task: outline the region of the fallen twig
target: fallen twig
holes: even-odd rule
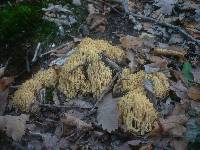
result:
[[[112,68],[116,70],[117,72],[116,74],[105,89],[103,91],[97,99],[97,100],[93,107],[85,117],[87,117],[93,114],[97,111],[96,109],[97,105],[101,102],[104,96],[113,88],[114,84],[120,75],[122,70],[120,66],[119,66],[114,62],[107,57],[107,56],[102,53],[101,55],[101,59],[108,65]]]
[[[126,14],[138,18],[148,21],[153,22],[156,24],[163,26],[168,27],[177,31],[178,31],[189,39],[194,42],[198,45],[200,46],[200,40],[198,40],[194,38],[184,30],[181,27],[177,26],[164,22],[162,22],[156,19],[149,17],[137,14],[134,13],[129,10],[128,5],[128,0],[122,0],[122,4],[124,8]]]
[[[68,109],[90,109],[88,108],[83,108],[79,106],[73,105],[65,106],[67,105],[61,105],[47,104],[39,104],[40,107],[55,108],[63,109],[61,108]]]
[[[69,44],[68,42],[63,44],[62,44],[59,46],[51,50],[40,55],[39,57],[42,57],[49,54],[57,51],[58,50],[63,48]]]
[[[77,129],[85,131],[85,130],[87,131],[93,129],[93,128],[91,124],[87,124],[87,123],[83,121],[78,118],[77,118],[65,113],[64,117],[63,117],[60,119],[62,123],[63,121],[64,125],[71,127],[76,127]]]
[[[30,73],[30,64],[28,58],[28,56],[25,57],[26,63],[26,68],[28,73]]]
[[[34,55],[33,60],[32,58],[32,63],[36,62],[37,60],[38,55],[41,45],[40,41],[37,45]]]
[[[113,69],[117,71],[117,72],[121,72],[122,70],[120,66],[106,56],[105,54],[101,53],[100,56],[103,62],[104,62]]]

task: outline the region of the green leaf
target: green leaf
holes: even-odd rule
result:
[[[192,82],[193,81],[193,77],[192,72],[191,73],[192,68],[191,64],[188,62],[187,62],[183,64],[182,72],[183,72],[184,77],[186,81],[191,81]]]

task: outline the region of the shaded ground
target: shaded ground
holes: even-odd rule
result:
[[[18,31],[13,35],[16,35],[15,39],[11,38],[13,34],[11,30],[3,39],[1,36],[0,53],[0,63],[4,64],[11,57],[5,76],[17,75],[15,85],[20,85],[23,81],[42,68],[46,68],[51,61],[58,56],[46,55],[38,60],[36,63],[31,63],[38,42],[42,42],[42,54],[52,49],[51,45],[55,44],[56,47],[70,41],[75,41],[75,38],[79,39],[88,36],[97,39],[103,39],[111,41],[115,44],[121,44],[120,39],[121,35],[127,35],[140,36],[142,32],[147,32],[147,27],[140,30],[135,30],[135,24],[140,23],[140,20],[132,21],[124,13],[119,7],[112,9],[106,17],[107,19],[107,23],[105,32],[97,32],[94,30],[89,30],[86,19],[88,15],[87,6],[85,0],[81,6],[74,6],[67,2],[69,7],[73,12],[77,19],[77,23],[70,27],[65,27],[66,32],[64,36],[59,35],[59,29],[53,24],[42,20],[42,15],[41,8],[47,5],[48,1],[43,4],[37,4],[36,12],[34,12],[29,24],[24,24],[24,28]],[[93,122],[93,130],[91,131],[83,132],[72,128],[70,131],[60,123],[60,117],[65,113],[76,115],[80,117],[87,113],[89,109],[78,108],[52,107],[53,103],[53,92],[56,91],[62,106],[70,106],[68,102],[65,102],[65,98],[63,94],[53,89],[47,89],[45,97],[45,104],[49,104],[47,106],[43,106],[39,112],[30,113],[30,118],[27,131],[20,142],[14,142],[12,138],[8,138],[5,133],[0,133],[0,144],[1,149],[42,149],[41,145],[46,146],[46,150],[50,145],[50,149],[59,143],[63,149],[131,149],[139,149],[142,145],[146,145],[141,148],[152,149],[174,149],[172,136],[164,136],[155,140],[153,144],[144,137],[130,135],[119,130],[116,131],[111,134],[104,130],[102,130],[102,127],[96,124],[96,116],[94,115],[82,120],[88,123]],[[193,68],[197,67],[194,61],[195,58],[198,63],[199,54],[197,55],[199,46],[185,38],[182,42],[180,36],[178,36],[171,40],[172,35],[176,35],[177,32],[168,28],[163,28],[157,25],[155,30],[148,30],[148,33],[154,34],[156,40],[146,44],[152,48],[151,45],[165,47],[170,40],[175,43],[175,46],[187,49],[187,54],[185,58],[177,60],[177,57],[170,57],[160,56],[170,62],[167,67],[167,71],[173,75],[169,79],[177,82],[183,78],[185,78],[174,71],[181,73],[183,66],[186,65],[186,71],[182,71],[188,73],[188,68],[187,61],[191,62]],[[170,110],[180,106],[183,99],[176,95],[182,92],[171,90],[170,92],[170,96],[166,97],[158,105],[159,108],[167,108],[167,113],[163,115],[166,119]],[[191,119],[198,121],[197,117],[199,110],[188,108],[185,110]],[[188,142],[188,149],[198,149],[199,143],[198,141],[199,137],[198,133],[193,142]],[[20,115],[20,112],[8,106],[4,114],[15,115]],[[190,126],[185,124],[184,127],[195,130],[199,130],[195,123]],[[26,57],[30,61],[31,72],[27,73],[27,66]],[[92,105],[96,104],[89,97],[83,98],[84,102],[92,102]],[[191,81],[186,87],[188,87],[195,85],[199,85],[199,83]],[[38,19],[30,32],[29,25],[33,22]],[[176,138],[176,140],[183,142],[181,137]],[[138,10],[145,9],[135,5]],[[191,75],[186,75],[189,82]],[[10,94],[14,92],[15,88],[10,90]],[[29,5],[20,3],[19,5],[24,5],[29,7]],[[0,10],[0,20],[3,14]],[[133,143],[126,144],[131,139]],[[150,63],[150,60],[146,60],[146,64]],[[138,66],[144,68],[143,63]],[[139,49],[139,54],[144,49]],[[7,25],[14,24],[16,23],[11,22]],[[82,31],[81,26],[86,27]],[[33,133],[28,131],[37,131]],[[17,22],[21,20],[13,20]],[[61,134],[63,133],[68,133],[65,135]],[[77,44],[79,42],[73,42]],[[26,29],[24,34],[24,29]]]

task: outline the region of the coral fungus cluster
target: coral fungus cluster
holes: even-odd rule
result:
[[[35,75],[33,79],[28,80],[16,91],[14,95],[13,100],[14,105],[23,111],[29,111],[29,106],[36,101],[36,94],[42,87],[46,87],[55,86],[58,80],[58,89],[65,94],[67,98],[74,98],[79,94],[83,95],[87,94],[91,94],[95,97],[98,97],[102,91],[106,88],[112,78],[112,70],[104,64],[101,60],[99,54],[104,52],[109,58],[118,62],[122,61],[125,57],[125,54],[123,50],[115,46],[113,46],[106,41],[102,40],[93,40],[90,38],[84,38],[78,46],[76,52],[71,55],[62,68],[58,76],[53,68],[44,71],[40,71]]]
[[[103,53],[109,58],[114,61],[119,63],[123,61],[125,57],[125,52],[121,49],[115,46],[113,46],[106,41],[102,40],[93,40],[89,38],[85,38],[77,47],[75,51],[66,61],[59,74],[52,68],[44,71],[40,71],[31,79],[22,84],[22,86],[16,91],[14,95],[13,100],[14,105],[23,111],[29,111],[30,106],[36,101],[36,95],[38,91],[43,87],[49,87],[57,85],[58,82],[58,89],[65,94],[68,99],[75,98],[78,94],[83,95],[90,94],[94,97],[98,97],[104,90],[108,85],[113,78],[113,74],[112,69],[103,62],[100,57],[100,54]],[[169,84],[166,77],[163,73],[150,73],[148,74],[143,71],[140,71],[136,73],[131,73],[130,69],[123,69],[120,79],[118,79],[117,83],[114,87],[114,92],[125,94],[118,103],[118,107],[120,114],[120,119],[126,130],[134,133],[143,134],[150,131],[153,123],[157,117],[157,113],[149,99],[147,98],[146,93],[144,86],[144,81],[149,79],[152,83],[153,90],[156,97],[160,98],[166,96],[168,92],[169,88]]]
[[[99,54],[101,53],[105,53],[109,58],[118,62],[122,61],[124,59],[125,55],[124,51],[121,49],[115,46],[110,45],[107,41],[101,40],[93,40],[89,38],[85,38],[79,45],[77,50],[68,60],[63,67],[63,68],[60,74],[59,85],[58,87],[60,91],[62,91],[68,98],[72,98],[76,97],[78,93],[84,94],[91,93],[94,97],[98,97],[102,92],[108,85],[112,78],[112,70],[108,67],[105,65],[103,61],[101,61]]]
[[[13,100],[13,104],[21,110],[27,112],[28,112],[31,105],[32,104],[36,101],[36,93],[43,87],[48,87],[55,86],[57,81],[57,71],[52,68],[42,71],[40,71],[36,74],[35,75],[32,79],[28,80],[24,83],[21,86],[14,94]]]
[[[121,122],[125,127],[125,129],[131,132],[142,134],[151,131],[153,122],[155,121],[157,117],[157,113],[149,99],[147,98],[144,86],[144,80],[147,79],[152,81],[153,87],[154,92],[157,97],[162,97],[166,95],[169,89],[169,84],[167,80],[167,79],[163,73],[157,73],[147,74],[143,71],[140,71],[136,73],[132,74],[131,73],[129,69],[124,69],[120,78],[114,88],[114,92],[120,92],[125,94],[118,103],[118,107],[119,109]]]

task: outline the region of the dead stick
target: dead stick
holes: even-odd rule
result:
[[[59,108],[62,109],[60,108],[71,109],[90,109],[88,108],[83,108],[79,106],[77,106],[73,105],[75,106],[71,105],[67,106],[63,105],[56,105],[52,104],[54,105],[48,104],[39,104],[40,107],[55,108]]]
[[[40,55],[40,57],[42,57],[46,55],[57,51],[58,50],[63,48],[69,44],[69,42],[65,43],[51,50]]]
[[[118,78],[121,74],[122,69],[120,69],[122,68],[113,61],[108,58],[105,54],[101,53],[100,55],[103,62],[104,62],[112,68],[116,70],[117,72],[116,74],[105,89],[103,91],[100,95],[93,107],[85,117],[87,117],[95,113],[96,112],[96,108],[98,104],[102,101],[103,97],[113,88],[114,84]]]
[[[103,97],[113,88],[114,84],[118,78],[120,76],[121,72],[118,72],[113,78],[110,82],[109,84],[101,94],[97,100],[93,107],[85,117],[87,117],[95,113],[96,112],[96,108],[98,104],[102,101]]]
[[[37,60],[37,56],[38,58],[39,51],[41,47],[41,43],[39,42],[37,45],[34,55],[34,57],[32,59],[32,63],[35,63]]]
[[[101,52],[100,57],[103,62],[105,62],[105,64],[106,64],[112,68],[113,69],[117,71],[117,72],[121,72],[122,70],[120,66],[116,63],[110,59],[103,53],[102,54]]]
[[[181,27],[177,26],[164,22],[160,22],[160,21],[153,18],[141,15],[136,14],[130,11],[129,12],[128,5],[128,0],[123,0],[122,3],[123,6],[126,14],[138,18],[148,21],[153,22],[156,24],[167,27],[171,28],[178,31],[184,35],[189,39],[194,42],[200,46],[200,40],[198,40],[194,38],[184,30]]]

